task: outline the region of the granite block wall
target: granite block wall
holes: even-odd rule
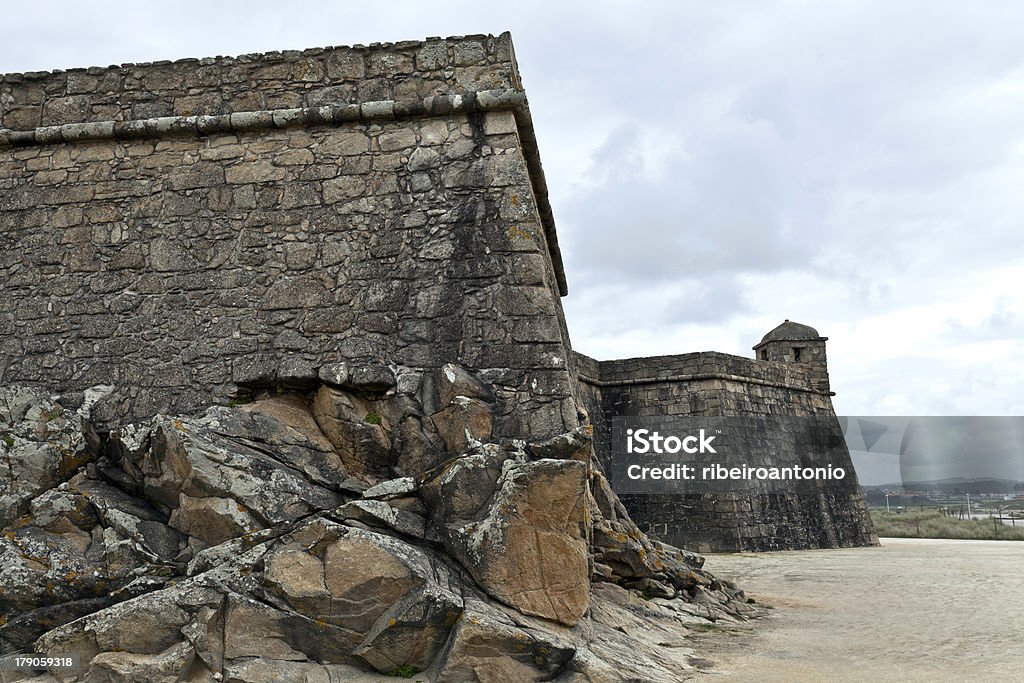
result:
[[[0,156],[0,382],[44,385],[72,402],[90,385],[115,385],[115,422],[144,418],[158,412],[193,412],[212,402],[229,402],[241,388],[311,382],[321,364],[339,360],[381,362],[421,370],[453,362],[479,371],[500,387],[496,434],[550,436],[577,425],[560,293],[561,267],[545,217],[543,178],[528,147],[532,137],[526,108],[472,109],[477,92],[459,89],[519,84],[508,35],[314,51],[1,77]],[[186,117],[131,123],[129,117],[169,114],[216,114],[267,106],[251,115],[223,117],[207,129]],[[413,100],[366,103],[365,98],[397,97],[407,93],[447,93],[429,109]],[[356,106],[354,115],[343,104],[304,113],[274,107],[321,104],[329,92]],[[128,122],[89,128],[89,139],[74,139],[77,123]]]
[[[669,543],[702,552],[779,550],[870,545],[877,542],[839,424],[832,407],[830,393],[817,390],[817,370],[776,361],[761,361],[718,353],[693,353],[680,355],[599,362],[576,353],[581,400],[594,427],[596,447],[606,470],[612,466],[611,429],[615,417],[700,416],[809,417],[800,435],[779,430],[766,444],[779,466],[798,463],[807,467],[830,465],[846,468],[847,477],[840,481],[791,481],[782,489],[766,490],[751,486],[739,491],[723,491],[695,494],[619,495],[642,530]]]

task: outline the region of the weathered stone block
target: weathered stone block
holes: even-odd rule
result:
[[[366,183],[364,179],[358,176],[344,176],[336,179],[330,180],[324,182],[323,191],[324,201],[329,204],[346,201],[361,196],[367,188]]]

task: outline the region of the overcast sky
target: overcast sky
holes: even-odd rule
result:
[[[830,339],[828,349],[837,413],[852,415],[1003,415],[1024,413],[1024,107],[1024,4],[1013,2],[529,2],[249,2],[241,3],[18,3],[5,6],[0,31],[0,73],[468,34],[511,30],[535,122],[569,279],[570,295],[564,302],[575,349],[601,359],[712,350],[748,355],[764,333],[787,318],[813,326]]]

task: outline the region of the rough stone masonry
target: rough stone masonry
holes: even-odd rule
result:
[[[806,480],[771,489],[749,485],[738,490],[706,493],[623,495],[621,499],[638,525],[648,533],[668,542],[703,552],[761,551],[877,545],[878,540],[857,481],[842,430],[832,406],[824,337],[811,327],[787,320],[771,331],[755,346],[756,359],[711,352],[599,362],[575,353],[579,392],[593,422],[597,452],[606,467],[613,466],[612,421],[621,417],[649,418],[658,416],[719,417],[748,417],[751,431],[762,423],[769,433],[742,435],[746,453],[758,455],[768,465],[809,467],[832,466],[844,468],[848,475],[841,481]]]
[[[554,435],[576,425],[565,330],[557,296],[565,284],[509,36],[360,47],[50,73],[9,75],[0,78],[0,210],[2,217],[0,368],[4,382],[37,383],[70,394],[98,384],[113,384],[118,395],[108,403],[111,423],[167,411],[195,412],[209,401],[227,402],[244,388],[313,383],[322,364],[342,360],[375,360],[431,369],[450,361],[478,369],[499,386],[498,433]]]
[[[604,426],[612,416],[653,410],[715,414],[771,411],[832,411],[823,359],[816,372],[783,357],[748,360],[717,353],[600,363],[572,353],[560,302],[567,290],[541,164],[510,38],[507,34],[51,72],[3,75],[0,87],[0,384],[31,385],[53,392],[64,407],[80,406],[91,386],[113,387],[90,412],[100,434],[161,414],[196,414],[209,405],[246,401],[264,391],[313,392],[343,362],[366,374],[350,381],[367,392],[384,388],[373,368],[404,368],[398,383],[430,382],[448,362],[467,368],[493,388],[493,436],[547,439],[594,421],[600,453]],[[644,527],[679,543],[694,542],[707,549],[805,547],[873,542],[873,535],[854,481],[843,495],[822,500],[810,492],[787,500],[741,501],[629,501]]]

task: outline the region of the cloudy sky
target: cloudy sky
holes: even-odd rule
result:
[[[565,304],[575,348],[601,359],[706,350],[752,355],[751,346],[785,318],[809,324],[827,336],[837,412],[852,415],[1024,415],[1024,140],[1024,4],[1013,2],[549,2],[250,2],[241,3],[22,3],[6,7],[0,30],[0,73],[512,30],[539,138],[571,288]]]

